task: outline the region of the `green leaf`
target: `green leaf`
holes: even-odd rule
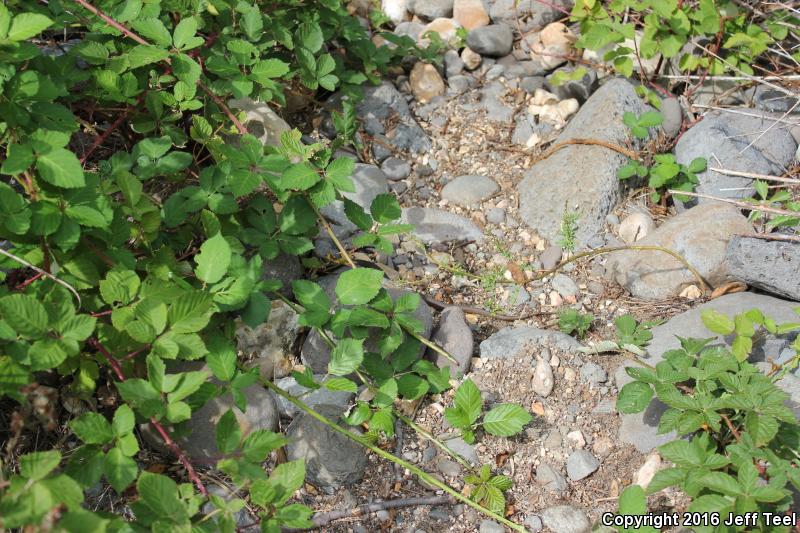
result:
[[[341,274],[336,285],[335,292],[340,303],[346,305],[356,305],[368,303],[371,299],[375,297],[380,289],[383,277],[383,273],[379,270],[358,267],[347,271]]]
[[[235,376],[237,358],[235,348],[222,337],[214,337],[208,345],[209,352],[206,356],[206,362],[214,375],[216,377],[222,381],[230,381]]]
[[[41,178],[47,182],[53,185],[64,188],[77,188],[85,186],[85,180],[83,171],[79,161],[73,152],[63,148],[56,148],[44,154],[38,155],[36,161],[36,168]]]
[[[331,359],[328,365],[328,372],[336,376],[342,376],[347,375],[355,371],[361,364],[364,358],[363,340],[350,338],[346,338],[339,341],[331,353]]]
[[[346,378],[338,377],[328,378],[323,384],[323,387],[329,390],[334,391],[342,391],[354,393],[357,393],[357,386],[355,382]]]
[[[186,513],[185,508],[178,496],[178,486],[173,480],[166,476],[145,471],[141,473],[137,484],[137,488],[141,501],[157,516],[174,520],[179,521],[186,518]]]
[[[467,379],[461,384],[456,392],[454,400],[455,406],[467,416],[469,426],[477,420],[480,415],[482,407],[482,401],[480,392],[477,386],[471,380]]]
[[[125,455],[120,448],[114,447],[106,454],[105,458],[103,471],[112,487],[120,494],[135,480],[138,473],[138,468],[136,463],[132,458]]]
[[[657,126],[661,124],[663,120],[663,116],[659,112],[653,111],[643,113],[643,114],[638,117],[638,125],[644,127],[653,127]]]
[[[283,76],[289,72],[289,65],[281,60],[274,58],[269,58],[255,64],[251,70],[252,75],[256,77],[256,79],[273,78],[277,78]]]
[[[124,400],[136,406],[152,400],[160,401],[161,397],[158,391],[154,388],[150,382],[139,378],[132,378],[125,381],[116,383],[117,389]]]
[[[337,190],[345,192],[355,192],[355,188],[351,177],[353,173],[355,165],[354,160],[348,157],[340,157],[333,160],[327,167],[325,171],[326,178],[332,183]]]
[[[8,40],[19,42],[27,40],[39,34],[54,23],[51,19],[43,15],[36,13],[20,13],[14,17],[7,35]]]
[[[253,431],[247,436],[242,444],[242,454],[248,461],[257,462],[264,461],[269,453],[285,445],[288,441],[283,435],[262,429]]]
[[[618,504],[619,506],[619,513],[623,515],[641,515],[645,513],[647,509],[647,501],[644,490],[641,486],[633,484],[627,487],[620,495]]]
[[[133,431],[135,423],[135,418],[132,410],[126,403],[117,408],[112,421],[112,429],[114,436],[119,437],[130,433]]]
[[[57,467],[61,459],[61,454],[56,450],[43,451],[30,453],[23,455],[19,458],[20,470],[20,474],[24,477],[33,481],[41,479],[48,475],[51,471]]]
[[[372,217],[366,213],[361,206],[345,197],[343,201],[346,217],[360,229],[364,231],[369,231],[373,223]]]
[[[515,404],[506,403],[498,406],[489,411],[484,417],[483,422],[483,426],[486,431],[494,435],[506,437],[514,435],[522,431],[523,427],[533,419],[530,413],[520,406]]]
[[[284,171],[281,178],[281,185],[284,189],[303,190],[307,190],[321,180],[321,176],[316,171],[316,170],[307,163],[299,163],[288,166]]]
[[[707,309],[702,312],[701,317],[702,321],[708,330],[720,334],[727,335],[733,332],[735,328],[734,322],[727,316],[713,309]]]
[[[276,484],[282,489],[283,495],[277,503],[282,504],[298,489],[302,486],[305,478],[305,462],[301,459],[280,464],[274,468],[269,480]]]
[[[618,411],[627,414],[638,413],[645,409],[652,399],[654,393],[649,384],[637,381],[627,384],[621,389],[616,402],[616,407]]]
[[[40,337],[47,332],[49,320],[45,308],[40,301],[32,296],[23,294],[14,294],[0,298],[0,313],[5,321],[20,335],[31,338],[35,338]]]
[[[749,411],[745,418],[745,428],[752,438],[756,446],[763,446],[767,444],[774,438],[778,431],[779,427],[779,423],[777,419],[771,416],[759,414],[754,411]]]
[[[221,233],[217,233],[201,245],[200,252],[195,258],[197,266],[195,272],[198,278],[207,283],[215,283],[221,279],[227,271],[231,261],[231,250],[230,246]]]
[[[70,426],[77,436],[86,444],[104,444],[110,441],[114,438],[111,425],[104,416],[97,413],[89,412],[83,414],[78,418],[71,421]]]
[[[213,312],[212,308],[213,304],[212,297],[208,293],[200,291],[192,291],[179,296],[170,306],[168,311],[167,318],[169,324],[172,331],[179,333],[190,333],[199,332],[207,326]]]
[[[242,437],[241,429],[233,411],[230,409],[220,418],[216,428],[216,441],[219,451],[223,454],[229,454],[236,450]]]
[[[513,480],[505,475],[497,475],[489,480],[489,484],[493,486],[502,491],[506,491],[510,489],[513,485]]]
[[[175,27],[173,32],[172,41],[175,47],[181,50],[185,48],[187,44],[191,42],[193,37],[194,37],[198,27],[197,20],[191,16],[187,18],[183,18]]]
[[[169,54],[167,50],[151,45],[137,45],[129,50],[126,57],[130,68],[133,69],[143,66],[161,61],[167,58]]]
[[[401,209],[396,197],[392,194],[378,194],[372,202],[370,207],[370,211],[373,218],[380,223],[387,223],[400,218],[401,214]]]
[[[107,273],[105,280],[99,282],[100,293],[104,301],[109,304],[119,303],[126,304],[130,303],[136,296],[140,287],[140,282],[139,278],[135,272],[131,270],[112,270]]]
[[[172,43],[171,35],[163,23],[159,19],[151,17],[144,17],[133,21],[132,24],[133,29],[146,39],[151,41],[163,47],[169,47]]]

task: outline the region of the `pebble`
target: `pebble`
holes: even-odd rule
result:
[[[535,481],[551,492],[560,493],[567,489],[567,482],[563,475],[558,470],[548,463],[542,463],[537,467]]]
[[[581,367],[580,372],[582,380],[596,385],[607,382],[608,377],[607,372],[599,365],[595,363],[589,362]]]
[[[454,461],[448,460],[442,460],[437,463],[437,469],[443,474],[448,477],[452,478],[456,477],[460,474],[461,468],[459,464]]]
[[[612,440],[607,437],[600,437],[593,443],[592,449],[595,454],[600,457],[605,457],[609,455],[613,449],[614,445]]]
[[[557,245],[551,245],[542,252],[539,258],[542,264],[542,268],[545,270],[551,270],[560,262],[563,252],[562,248]]]
[[[552,287],[564,298],[577,297],[580,291],[578,287],[573,280],[564,274],[558,273],[553,278],[551,282]]]
[[[586,442],[582,432],[579,430],[575,430],[570,432],[566,436],[567,441],[571,444],[577,448],[585,448]]]
[[[460,57],[463,62],[466,69],[471,71],[477,69],[481,65],[482,61],[482,56],[468,47],[465,47],[462,51]]]
[[[396,157],[388,157],[381,165],[381,169],[388,179],[394,181],[402,180],[408,177],[411,172],[411,165],[406,161]]]
[[[540,357],[537,360],[531,384],[532,390],[537,394],[543,397],[548,397],[552,392],[554,384],[554,379],[551,365],[546,361]]]
[[[592,411],[593,414],[613,414],[616,410],[615,406],[615,402],[611,399],[605,398],[600,401],[595,407]]]
[[[384,522],[386,522],[390,520],[390,514],[388,511],[384,510],[380,510],[376,513],[376,517],[379,521]]]
[[[537,515],[530,515],[525,519],[524,523],[525,525],[531,533],[536,533],[542,530],[543,524],[541,518]]]
[[[409,80],[412,92],[417,100],[422,103],[428,102],[433,98],[444,94],[445,90],[445,85],[439,73],[433,65],[427,63],[417,62],[411,72]]]
[[[431,509],[429,513],[429,517],[435,520],[444,522],[448,522],[450,518],[450,514],[449,509],[444,507],[438,506]]]
[[[477,28],[469,32],[467,36],[467,46],[474,51],[482,55],[497,57],[508,55],[511,51],[513,44],[513,33],[510,27],[504,24],[494,24]]]
[[[472,30],[476,28],[488,25],[490,23],[490,19],[484,7],[482,0],[455,0],[453,4],[453,18],[459,22],[462,26],[468,30]]]
[[[645,488],[649,485],[655,475],[661,467],[661,458],[658,452],[652,452],[646,459],[643,465],[638,469],[633,478],[633,483]]]
[[[558,430],[552,430],[544,440],[543,444],[547,449],[552,450],[556,449],[560,447],[562,443],[562,436]]]
[[[619,226],[618,233],[619,237],[626,243],[630,244],[636,241],[641,240],[656,229],[654,221],[648,214],[637,211],[626,217],[622,221]]]
[[[488,519],[484,519],[481,523],[479,529],[479,533],[505,533],[505,527],[498,523]]]
[[[467,443],[460,437],[456,437],[445,441],[445,444],[452,450],[461,456],[469,462],[473,464],[478,464],[479,460],[474,446]]]
[[[591,523],[583,510],[566,505],[547,508],[541,514],[542,521],[544,526],[550,529],[555,533],[588,533],[591,528]]]
[[[494,224],[500,225],[504,222],[506,217],[506,213],[504,209],[497,207],[490,209],[486,215],[487,222]]]
[[[593,473],[600,467],[600,461],[589,452],[584,450],[575,450],[569,457],[566,464],[567,474],[571,480],[576,481],[586,478]]]
[[[523,90],[529,94],[534,94],[537,89],[542,89],[546,81],[544,77],[540,76],[529,76],[523,78],[520,85]]]
[[[445,72],[448,80],[453,76],[460,74],[463,70],[465,66],[463,61],[456,50],[450,49],[444,55]]]
[[[675,98],[668,98],[663,100],[660,111],[663,118],[661,127],[668,138],[674,138],[680,131],[682,124],[683,113],[679,101]]]

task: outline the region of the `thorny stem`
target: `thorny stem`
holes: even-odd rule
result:
[[[202,495],[208,496],[208,493],[203,483],[200,479],[192,464],[178,445],[173,441],[168,432],[158,420],[153,416],[149,421],[159,434],[166,445],[178,459],[187,471],[187,475],[191,479]],[[120,382],[124,382],[126,378],[119,361],[114,358],[111,354],[101,343],[98,339],[93,338],[89,340],[89,344],[95,347],[103,356],[109,364]]]
[[[84,164],[96,149],[103,144],[114,131],[119,128],[119,127],[128,116],[132,108],[129,107],[101,134],[96,137],[92,144],[80,159],[81,164]],[[144,92],[137,99],[136,106],[140,105],[143,100]]]
[[[728,427],[732,433],[737,443],[740,442],[740,435],[727,415],[723,414],[720,414],[721,417],[725,422]]]
[[[405,468],[412,472],[426,483],[442,490],[454,498],[480,512],[490,518],[507,526],[516,531],[527,533],[525,528],[495,513],[466,497],[415,465],[396,456],[376,446],[363,437],[347,430],[311,408],[301,400],[290,394],[268,380],[262,378],[261,383],[265,386],[332,430],[361,445],[381,457]]]
[[[322,224],[329,236],[333,241],[342,256],[351,268],[356,268],[356,265],[340,241],[336,236],[330,224],[312,201],[308,201],[314,211],[318,219]]]

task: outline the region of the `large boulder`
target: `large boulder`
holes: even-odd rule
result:
[[[450,17],[453,13],[454,0],[411,0],[408,7],[411,12],[420,17],[427,20]]]
[[[727,111],[712,111],[706,114],[702,120],[683,134],[675,147],[676,162],[687,165],[697,157],[707,158],[709,167],[752,173],[780,175],[794,159],[797,145],[788,128],[776,122],[781,116],[743,108]],[[696,192],[726,198],[745,198],[754,194],[753,179],[726,175],[709,169],[698,174],[699,182]],[[703,198],[692,200],[689,204],[713,202]]]
[[[621,198],[622,187],[616,171],[629,161],[624,155],[601,146],[583,145],[572,145],[561,149],[549,157],[534,164],[526,173],[519,185],[519,212],[523,221],[549,240],[555,240],[558,235],[563,214],[567,211],[576,211],[581,215],[577,237],[579,243],[584,243],[602,230],[605,219]],[[624,145],[629,137],[629,128],[622,123],[622,116],[627,111],[640,115],[649,109],[635,92],[634,86],[624,79],[613,79],[601,87],[590,97],[556,140],[555,144],[576,138],[589,138]]]
[[[667,351],[680,348],[679,338],[706,338],[714,336],[703,324],[701,317],[704,310],[711,309],[730,316],[756,308],[779,323],[797,322],[799,317],[794,310],[798,303],[748,292],[724,295],[674,317],[666,323],[652,329],[653,338],[647,348],[648,356],[647,363],[654,366],[663,360],[663,354]],[[622,415],[618,438],[624,443],[633,444],[640,452],[644,453],[675,438],[675,434],[657,435],[657,427],[661,416],[667,407],[655,398],[642,413]],[[779,336],[767,335],[755,341],[750,361],[763,365],[766,371],[771,365],[763,363],[769,358],[780,364],[790,359],[795,353],[790,347],[797,333]],[[789,393],[795,406],[800,405],[800,381],[795,370],[777,384]],[[626,364],[617,369],[615,377],[617,387],[621,388],[632,380],[624,370],[625,366],[637,366],[633,364]],[[718,338],[709,346],[720,345],[730,346],[733,337]]]
[[[727,259],[731,275],[736,278],[748,284],[774,294],[796,301],[800,301],[800,243],[774,240],[767,240],[753,237],[735,236],[728,242]]]
[[[683,212],[668,220],[646,237],[635,242],[636,246],[658,246],[677,252],[714,287],[725,283],[733,279],[725,259],[727,244],[732,235],[739,233],[752,233],[752,226],[736,208],[726,204],[717,203],[707,206],[698,206]],[[649,250],[628,250],[611,254],[607,263],[607,275],[625,287],[636,297],[651,299],[662,299],[679,294],[688,285],[698,283],[692,273],[677,259],[661,251]]]

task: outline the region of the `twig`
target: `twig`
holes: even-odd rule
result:
[[[767,120],[771,120],[792,126],[800,126],[800,121],[794,121],[770,117],[765,116],[763,113],[752,113],[738,109],[727,108],[702,104],[693,104],[693,107],[701,109],[707,109],[731,113],[740,115],[753,117]]]
[[[69,290],[74,295],[77,300],[78,308],[80,308],[82,304],[80,296],[76,290],[72,286],[48,272],[11,253],[0,247],[0,254],[5,256],[27,267],[32,269],[42,276],[44,276],[50,279]]]
[[[740,435],[739,433],[734,426],[728,416],[724,414],[720,414],[721,417],[725,422],[728,427],[731,431],[737,442],[740,442]]]
[[[615,144],[605,141],[596,139],[574,138],[559,143],[550,147],[543,153],[534,159],[531,164],[536,163],[549,157],[559,150],[571,145],[592,145],[601,146],[612,150],[624,155],[630,159],[639,160],[639,156],[637,152]]]
[[[388,452],[375,445],[362,435],[355,434],[340,426],[323,415],[312,409],[301,400],[290,394],[267,379],[261,378],[260,382],[265,386],[332,430],[338,433],[368,449],[380,457],[400,465],[412,472],[428,484],[442,490],[457,500],[475,509],[490,518],[507,526],[516,531],[527,533],[525,528],[493,512],[468,498],[415,465]]]
[[[780,234],[735,234],[738,236],[749,238],[754,238],[769,241],[794,242],[800,243],[800,236],[796,235]]]
[[[741,154],[756,143],[774,127],[779,122],[773,122],[745,147],[738,153]],[[785,118],[797,108],[800,103],[800,97],[795,102],[793,106],[786,111],[781,117],[781,120]]]
[[[372,513],[383,510],[415,506],[430,506],[455,503],[455,499],[451,496],[447,495],[437,495],[439,496],[405,498],[389,500],[370,504],[361,505],[352,509],[331,511],[323,513],[316,513],[312,518],[315,528],[325,527],[334,521],[344,518],[360,517]]]
[[[761,204],[753,204],[741,201],[699,193],[673,190],[666,191],[671,194],[688,196],[713,200],[731,204],[744,209],[755,211],[760,211],[779,215],[783,215],[800,218],[800,212],[787,210],[773,207]]]
[[[732,176],[736,176],[761,180],[795,184],[800,184],[800,179],[768,175],[734,170],[715,167],[709,167],[708,170]]]

